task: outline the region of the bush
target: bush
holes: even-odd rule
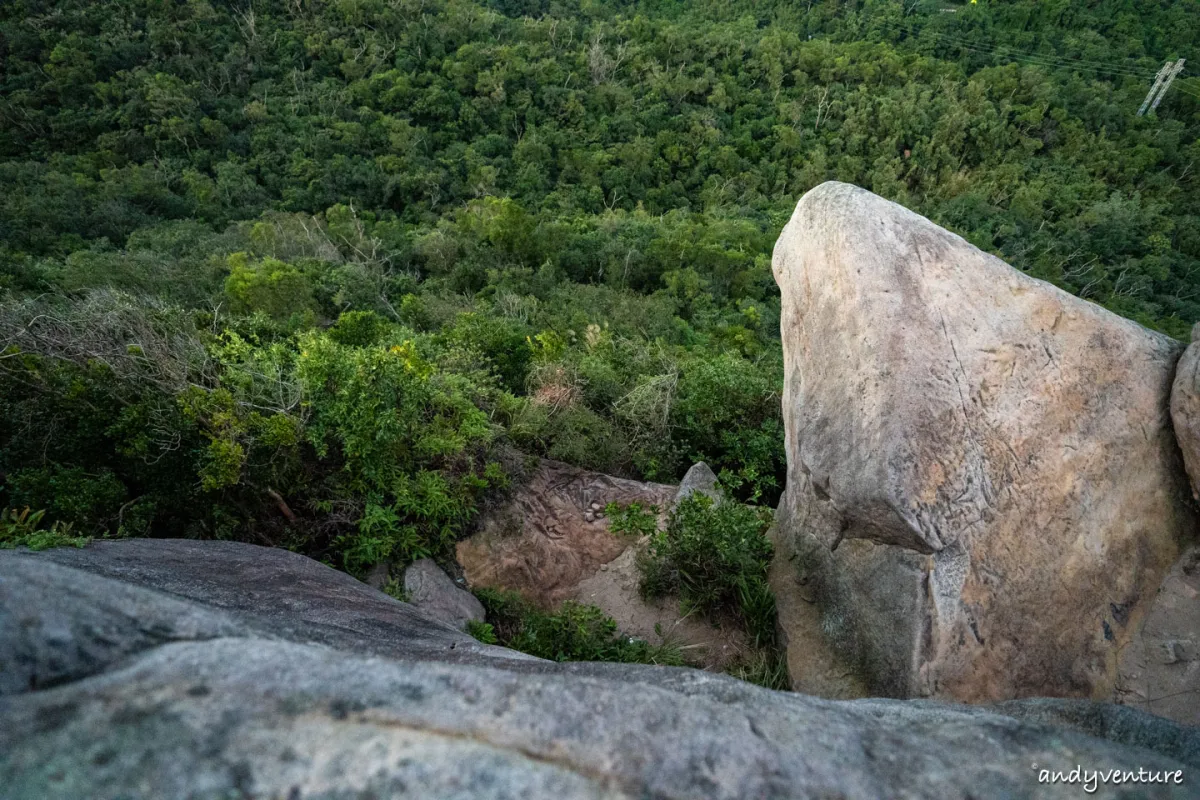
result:
[[[33,512],[27,507],[20,511],[9,508],[0,510],[0,549],[10,549],[20,547],[26,547],[32,551],[65,546],[83,547],[90,541],[89,537],[71,536],[71,525],[55,522],[48,528],[42,528],[41,523],[45,514],[44,510]]]
[[[374,345],[383,335],[387,326],[386,321],[376,313],[369,311],[348,311],[342,313],[335,324],[328,331],[329,337],[339,344],[348,346],[363,347]]]
[[[225,290],[232,303],[234,310],[243,313],[262,312],[275,321],[289,320],[299,326],[314,315],[316,303],[310,278],[294,266],[273,258],[266,258],[253,263],[246,254],[238,252],[229,257],[230,274],[225,283]]]
[[[485,458],[495,432],[487,416],[472,400],[474,388],[466,377],[442,373],[420,354],[420,343],[408,338],[394,345],[365,348],[344,347],[323,334],[311,333],[300,338],[301,352],[297,367],[309,415],[306,436],[320,459],[337,458],[341,463],[339,492],[359,496],[365,501],[357,532],[343,534],[335,544],[349,570],[360,570],[387,559],[405,561],[436,554],[451,543],[474,513],[477,493],[504,479]]]
[[[634,502],[622,507],[615,503],[610,503],[604,508],[609,520],[609,530],[618,534],[624,534],[638,537],[651,535],[657,530],[659,508],[653,505],[645,509],[640,503]]]
[[[730,353],[713,356],[701,354],[686,361],[681,372],[677,396],[670,419],[674,435],[694,460],[704,460],[722,474],[726,488],[744,500],[771,504],[777,501],[786,470],[779,390],[783,380],[782,362],[776,351],[771,357],[752,361]]]
[[[524,389],[534,353],[526,341],[529,332],[522,326],[505,319],[474,313],[465,313],[459,315],[453,326],[445,332],[444,337],[448,344],[459,346],[476,353],[490,366],[505,388],[511,391],[520,391]]]
[[[514,443],[530,452],[592,470],[618,474],[625,474],[628,456],[620,430],[605,417],[573,400],[569,400],[561,407],[554,407],[538,397],[521,405],[514,415],[509,433]]]
[[[467,620],[467,633],[484,644],[491,645],[497,644],[498,640],[495,633],[494,627],[488,623],[475,620]]]
[[[596,607],[568,601],[556,612],[546,612],[537,609],[515,593],[480,588],[475,593],[485,608],[491,640],[487,641],[488,633],[481,625],[471,633],[486,643],[494,643],[539,657],[557,661],[598,661],[682,666],[684,662],[679,650],[668,645],[654,646],[643,640],[625,636],[619,633],[615,621]]]
[[[748,653],[738,661],[730,666],[727,671],[731,676],[771,689],[786,691],[791,689],[791,682],[784,653],[774,648],[756,648]]]
[[[125,487],[111,471],[101,470],[94,474],[88,474],[81,468],[52,465],[45,468],[21,469],[8,476],[6,489],[11,503],[16,506],[44,509],[32,515],[39,519],[45,513],[57,523],[69,526],[83,526],[104,527],[103,521],[116,519],[125,498]]]
[[[704,493],[694,493],[681,501],[671,516],[667,529],[655,535],[639,563],[642,574],[641,591],[648,598],[677,593],[686,609],[696,609],[707,614],[731,612],[741,620],[757,646],[771,646],[775,641],[775,601],[766,579],[773,549],[765,534],[770,524],[770,511],[730,502],[716,503]]]

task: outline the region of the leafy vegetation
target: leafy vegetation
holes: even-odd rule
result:
[[[468,620],[467,625],[467,632],[483,644],[494,645],[498,643],[498,639],[493,626],[489,623],[475,620]]]
[[[685,611],[693,609],[712,615],[731,613],[744,624],[756,647],[769,647],[775,643],[776,633],[775,599],[766,580],[773,549],[765,534],[770,524],[771,516],[769,511],[732,502],[715,503],[710,496],[696,491],[680,500],[669,521],[667,528],[654,536],[639,561],[642,593],[649,597],[678,595]]]
[[[657,531],[659,510],[657,506],[643,507],[640,503],[634,502],[624,506],[614,503],[608,504],[605,509],[609,522],[608,529],[614,533],[638,537],[651,535]]]
[[[0,509],[0,549],[11,549],[21,547],[37,550],[66,546],[83,547],[91,540],[87,537],[71,536],[71,524],[54,523],[44,528],[40,526],[45,510],[32,511],[27,507],[19,511],[15,509]]]
[[[596,607],[568,601],[558,610],[552,613],[539,610],[516,594],[480,588],[476,593],[485,608],[487,623],[471,625],[467,631],[485,644],[498,644],[536,656],[557,661],[601,661],[682,666],[684,662],[681,651],[669,645],[652,646],[644,640],[628,637],[619,633],[615,622]]]
[[[232,538],[293,548],[357,573],[376,563],[446,553],[486,500],[520,475],[523,451],[630,477],[671,482],[697,459],[711,464],[737,499],[773,505],[784,485],[778,304],[770,270],[770,248],[799,195],[828,178],[853,182],[913,208],[1031,274],[1180,338],[1200,316],[1197,82],[1184,76],[1155,113],[1133,114],[1164,58],[1200,59],[1199,2],[814,0],[675,3],[671,0],[260,0],[243,5],[205,0],[11,0],[0,9],[0,506],[44,509],[46,522],[83,536],[132,535]],[[661,576],[706,604],[713,591],[757,619],[755,585],[704,587],[673,567]],[[731,567],[750,575],[760,551]]]

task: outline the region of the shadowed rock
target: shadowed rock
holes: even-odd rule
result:
[[[1121,654],[1117,699],[1121,702],[1191,725],[1200,725],[1200,547],[1193,546],[1177,561],[1153,598],[1141,629]]]
[[[469,621],[484,621],[485,611],[479,600],[469,592],[457,586],[433,560],[427,558],[416,561],[404,571],[404,587],[410,602],[428,616],[451,625],[457,629],[465,630]]]
[[[288,551],[232,542],[132,539],[116,542],[94,542],[84,549],[62,548],[36,553],[0,552],[0,600],[6,612],[0,615],[0,685],[6,693],[82,677],[105,668],[109,663],[169,641],[210,639],[233,634],[314,643],[349,651],[392,658],[424,656],[483,664],[495,659],[531,658],[504,648],[483,645],[470,636],[321,563]],[[7,677],[13,668],[22,677],[14,682]]]

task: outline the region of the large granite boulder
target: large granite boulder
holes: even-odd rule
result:
[[[1034,695],[1109,698],[1117,685],[1119,655],[1141,627],[1150,602],[1196,525],[1167,408],[1181,344],[1026,275],[893,202],[847,184],[826,183],[804,195],[776,244],[772,268],[782,293],[782,336],[785,358],[784,412],[789,474],[776,529],[776,594],[809,593],[822,610],[823,630],[874,693],[979,702]]]
[[[1057,797],[1064,788],[1043,781],[1043,770],[1119,769],[1131,776],[1099,785],[1096,797],[1115,797],[1132,788],[1141,796],[1196,797],[1200,732],[1130,709],[1091,703],[1028,700],[989,710],[889,700],[837,702],[762,689],[727,677],[691,670],[609,664],[555,664],[476,644],[465,635],[340,573],[292,553],[242,544],[161,540],[114,542],[40,553],[0,551],[0,676],[0,796],[7,798],[158,797],[449,798],[698,798]]]
[[[466,634],[323,564],[291,552],[232,542],[133,539],[116,542],[96,542],[83,549],[63,548],[31,554],[0,550],[0,696],[53,686],[90,676],[123,659],[174,641],[204,641],[230,637],[294,640],[384,658],[426,657],[454,662],[489,663],[496,659],[537,660],[504,648],[483,645]]]

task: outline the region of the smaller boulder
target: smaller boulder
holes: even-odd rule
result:
[[[389,575],[391,566],[390,563],[385,562],[377,564],[370,569],[365,579],[366,584],[379,591],[385,591],[389,579]]]
[[[1200,322],[1192,329],[1191,342],[1177,363],[1170,399],[1170,412],[1176,438],[1182,454],[1194,497],[1200,500],[1200,340]]]
[[[457,586],[433,560],[426,558],[415,562],[406,569],[404,576],[404,588],[410,603],[426,615],[465,631],[469,620],[483,621],[485,616],[484,608],[478,599],[469,592]]]
[[[723,495],[718,483],[718,477],[705,462],[697,462],[688,470],[680,484],[672,502],[673,511],[683,499],[697,492],[707,495],[713,499],[716,504],[722,500]]]
[[[1118,664],[1119,676],[1116,695],[1119,702],[1192,726],[1200,725],[1200,706],[1196,699],[1200,694],[1200,561],[1200,546],[1191,546],[1174,565],[1152,599],[1140,630],[1120,654]]]

